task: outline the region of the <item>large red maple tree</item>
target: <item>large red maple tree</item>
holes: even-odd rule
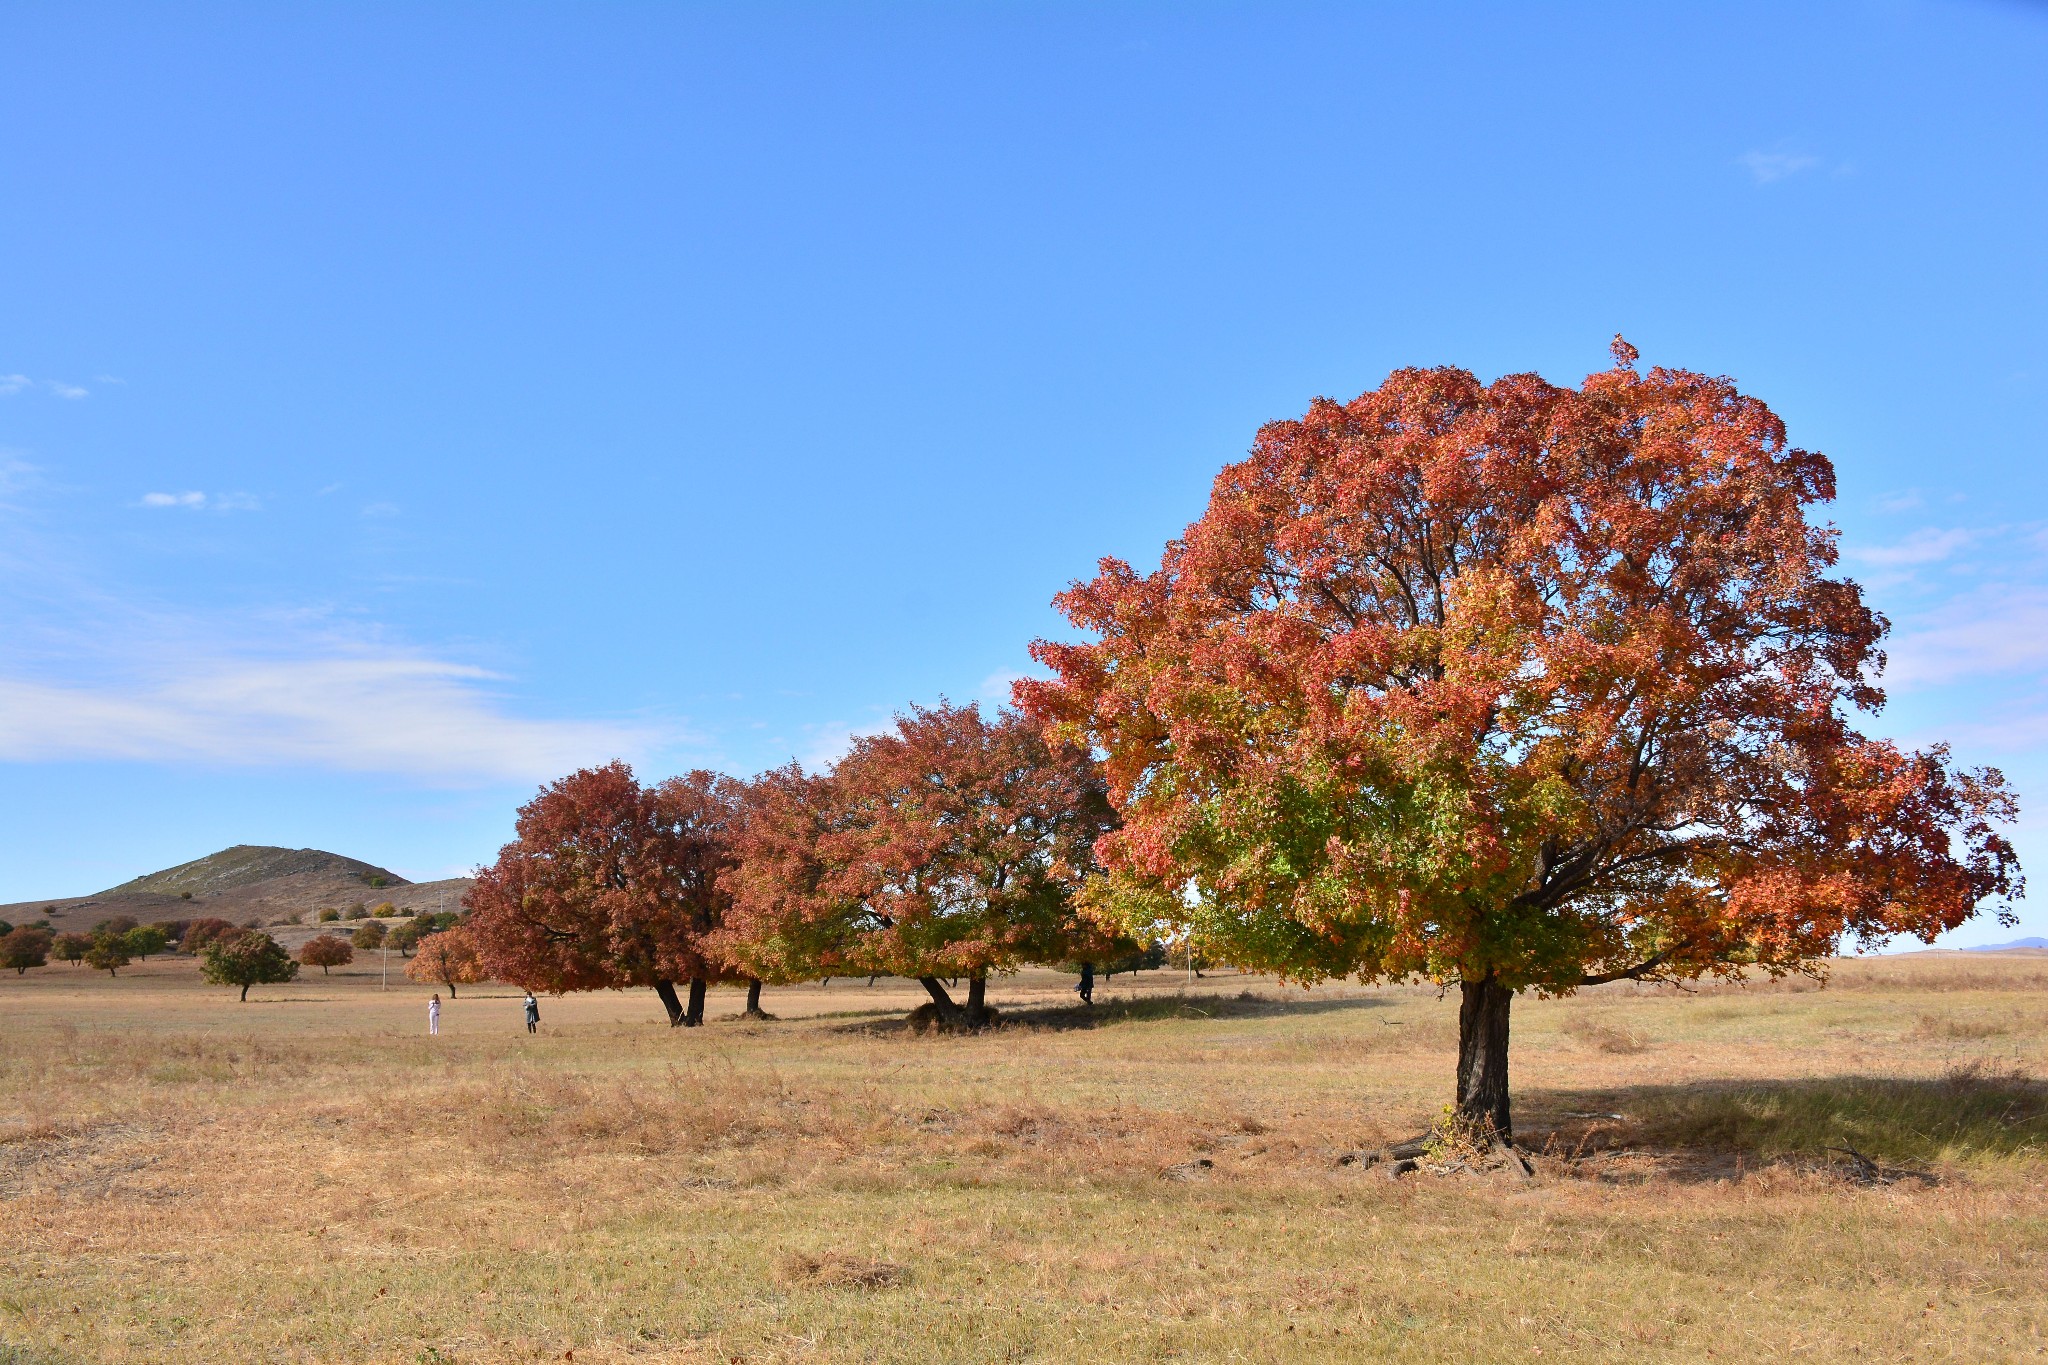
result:
[[[1098,746],[1123,823],[1098,849],[1111,874],[1090,894],[1092,910],[1142,936],[1159,922],[1184,927],[1212,954],[1296,977],[1427,978],[1461,989],[1457,1109],[1467,1124],[1509,1137],[1508,1045],[1511,998],[1522,989],[1557,994],[1608,981],[1811,968],[1846,939],[1928,938],[2023,890],[2012,845],[1995,830],[2017,807],[1998,771],[1959,771],[1941,746],[1914,753],[1856,730],[1853,713],[1877,710],[1885,623],[1834,570],[1836,531],[1806,513],[1835,492],[1829,460],[1790,445],[1780,419],[1728,380],[1674,369],[1635,370],[1636,353],[1617,337],[1614,366],[1571,390],[1524,373],[1483,384],[1462,369],[1403,370],[1349,403],[1319,399],[1301,419],[1271,423],[1215,481],[1207,510],[1146,574],[1112,558],[1056,602],[1092,639],[1033,647],[1055,678],[1018,684],[1015,698],[1056,740]]]
[[[724,914],[742,784],[702,769],[644,788],[624,762],[577,771],[545,788],[517,814],[516,835],[467,894],[468,928],[493,976],[530,988],[556,992],[652,986],[674,1026],[695,1026],[703,1021],[706,987],[711,981],[744,979],[707,947]],[[758,1011],[758,981],[750,982],[749,1008]],[[687,983],[687,1005],[678,992],[677,983]]]
[[[1083,749],[1046,743],[1035,727],[1013,712],[985,718],[976,706],[911,707],[889,733],[862,737],[827,774],[807,774],[793,766],[757,778],[742,834],[733,908],[720,950],[758,972],[791,977],[884,972],[919,979],[942,1019],[977,1025],[985,1019],[987,977],[1028,962],[1057,962],[1110,952],[1112,940],[1073,909],[1072,893],[1092,867],[1091,845],[1114,822],[1097,767]],[[967,977],[965,1005],[954,1000],[941,978]]]

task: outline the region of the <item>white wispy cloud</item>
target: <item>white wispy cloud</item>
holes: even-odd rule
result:
[[[1878,567],[1898,568],[1943,562],[1981,538],[1979,532],[1966,529],[1920,528],[1892,545],[1846,547],[1843,552],[1845,559]]]
[[[162,602],[150,587],[110,583],[91,568],[90,544],[44,531],[37,493],[48,486],[34,466],[0,453],[0,705],[0,763],[108,761],[222,768],[291,768],[392,775],[430,785],[542,780],[616,757],[657,763],[673,749],[702,746],[683,725],[666,719],[541,716],[520,701],[512,678],[442,650],[393,640],[373,622],[320,605],[283,603],[255,611],[205,610]],[[255,503],[246,496],[168,493],[152,504],[172,509],[225,510]]]
[[[1820,158],[1810,154],[1782,150],[1770,151],[1754,149],[1741,154],[1738,160],[1749,172],[1756,185],[1768,185],[1813,170],[1821,164]]]
[[[895,720],[891,718],[857,724],[836,720],[805,726],[806,735],[805,748],[796,757],[806,770],[817,772],[831,767],[850,750],[856,738],[887,733],[895,729]]]
[[[1991,587],[1944,604],[1939,610],[1919,616],[1900,630],[1887,645],[1889,660],[1883,679],[1887,686],[1907,688],[1982,680],[2023,670],[2048,667],[2048,589],[2017,587]]]
[[[9,397],[34,389],[40,389],[60,398],[74,400],[89,397],[89,390],[82,386],[64,381],[50,380],[37,381],[26,375],[18,373],[0,374],[0,397]]]
[[[200,511],[228,512],[260,510],[260,501],[252,495],[240,492],[210,494],[199,491],[174,492],[147,492],[138,501],[140,506],[151,508],[164,508]]]
[[[999,669],[984,678],[976,691],[975,699],[987,707],[1007,707],[1011,705],[1012,685],[1028,675],[1009,669]]]
[[[400,652],[363,651],[305,658],[182,657],[140,675],[92,683],[0,676],[0,760],[23,762],[89,759],[236,767],[292,766],[396,774],[437,781],[540,780],[609,758],[642,756],[680,737],[663,727],[601,721],[537,719],[514,714],[498,688],[503,679],[481,668]]]

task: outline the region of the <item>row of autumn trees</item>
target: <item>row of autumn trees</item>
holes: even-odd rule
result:
[[[862,737],[830,771],[813,774],[792,765],[744,782],[702,771],[643,787],[622,762],[579,772],[548,787],[519,813],[517,837],[469,891],[466,933],[491,975],[537,990],[652,987],[675,1026],[701,1023],[708,984],[746,983],[749,1014],[760,1014],[760,986],[836,976],[887,974],[918,979],[941,1021],[977,1024],[987,1019],[986,980],[1024,964],[1106,959],[1129,946],[1077,910],[1076,894],[1094,869],[1093,845],[1115,823],[1098,765],[1078,746],[1050,744],[1024,716],[945,704],[909,710],[892,733]],[[955,999],[946,982],[965,980],[966,999]]]
[[[1836,531],[1807,513],[1834,496],[1827,458],[1791,445],[1779,418],[1728,380],[1664,368],[1638,373],[1635,350],[1616,337],[1614,366],[1568,389],[1524,373],[1483,384],[1462,369],[1401,370],[1371,392],[1262,428],[1248,457],[1219,473],[1206,510],[1146,573],[1111,558],[1056,602],[1087,638],[1033,646],[1052,676],[1016,685],[1018,712],[987,721],[970,707],[915,711],[820,776],[789,767],[743,785],[702,773],[644,790],[618,765],[565,778],[522,812],[517,839],[471,893],[480,951],[495,974],[541,989],[652,985],[678,1023],[701,1019],[702,983],[884,971],[920,977],[941,1014],[976,1011],[987,974],[1024,962],[1084,959],[1122,940],[1174,934],[1209,956],[1297,979],[1429,980],[1460,992],[1457,1111],[1468,1124],[1509,1138],[1509,1008],[1519,992],[1556,995],[1607,982],[1807,968],[1843,944],[1950,930],[1994,899],[2004,920],[2024,888],[2005,824],[2017,801],[1996,769],[1958,770],[1942,746],[1914,752],[1859,732],[1853,718],[1880,709],[1885,622],[1835,569]],[[963,1008],[940,982],[957,974],[972,983]]]

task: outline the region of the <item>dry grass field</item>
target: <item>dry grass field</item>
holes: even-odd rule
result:
[[[1385,1172],[1344,1155],[1422,1132],[1450,1093],[1456,1004],[1422,988],[1292,990],[1253,976],[1119,978],[1079,1012],[1062,976],[1027,974],[991,989],[1011,1023],[976,1038],[908,1036],[894,1022],[917,998],[904,982],[770,992],[779,1021],[670,1032],[650,992],[543,1000],[543,1034],[524,1034],[514,992],[465,988],[436,1040],[424,1037],[423,990],[399,979],[380,992],[373,963],[250,994],[202,986],[191,961],[158,958],[111,979],[58,965],[0,982],[0,1362],[139,1361],[1530,1361],[1995,1361],[2048,1355],[2048,1008],[2048,956],[1931,954],[1838,964],[1826,991],[1802,982],[1695,991],[1612,986],[1569,1001],[1517,1003],[1514,1060],[1519,1135],[1539,1151],[1534,1177]]]

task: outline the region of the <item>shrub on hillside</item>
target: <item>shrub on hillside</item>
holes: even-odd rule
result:
[[[350,921],[362,920],[369,917],[369,913],[365,905],[361,903],[356,903],[350,907],[345,918]]]
[[[204,918],[191,922],[180,937],[180,947],[183,952],[196,954],[221,937],[237,932],[235,926],[227,920],[218,918]]]
[[[202,954],[202,975],[209,983],[240,987],[240,1000],[246,1003],[248,987],[255,984],[279,984],[295,979],[300,966],[274,939],[258,930],[247,930],[210,942]]]
[[[320,908],[317,917],[318,922],[325,923],[339,921],[342,913],[336,908]]]
[[[332,966],[349,964],[353,961],[354,950],[350,943],[337,935],[329,933],[316,936],[301,947],[297,959],[306,966],[321,966],[324,977]]]
[[[116,916],[99,922],[92,927],[92,934],[122,935],[137,927],[140,922],[130,916]]]
[[[356,930],[352,940],[355,947],[367,950],[380,949],[384,944],[387,932],[384,925],[376,920],[369,920]]]
[[[394,903],[386,901],[376,906],[372,913],[377,918],[389,918],[398,915],[398,910]]]

